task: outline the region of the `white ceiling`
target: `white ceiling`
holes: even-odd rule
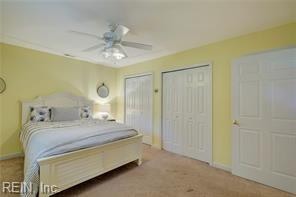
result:
[[[60,55],[69,54],[76,56],[76,58],[104,65],[118,67],[124,66],[189,49],[217,41],[269,28],[290,22],[295,21],[296,5],[296,0],[188,0],[99,0],[95,1],[61,0],[42,1],[32,0],[0,0],[2,4],[1,17],[1,41],[7,43],[35,49]],[[147,51],[125,48],[130,57],[113,63],[101,57],[99,50],[92,52],[82,52],[82,50],[98,43],[97,39],[72,34],[67,31],[72,30],[80,31],[100,35],[108,30],[106,23],[111,20],[128,27],[132,30],[123,40],[145,43],[153,45],[153,51]]]

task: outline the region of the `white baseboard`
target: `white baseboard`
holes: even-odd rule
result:
[[[157,144],[152,144],[151,146],[154,148],[161,150],[162,149],[161,145]]]
[[[0,156],[0,161],[5,160],[16,158],[21,157],[23,157],[25,155],[21,152],[17,152],[19,153],[14,153],[2,156]]]
[[[218,168],[226,171],[231,172],[231,166],[226,165],[224,164],[213,162],[212,166],[216,168]]]

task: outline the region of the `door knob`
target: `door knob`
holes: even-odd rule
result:
[[[233,120],[233,125],[235,125],[239,126],[239,121],[237,120]]]

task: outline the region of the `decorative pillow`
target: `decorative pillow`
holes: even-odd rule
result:
[[[85,107],[81,107],[80,110],[80,115],[81,119],[90,119],[92,115],[92,112],[90,107],[88,106],[83,106]]]
[[[52,109],[51,120],[55,122],[64,121],[68,121],[79,120],[81,119],[80,114],[80,108],[78,107],[53,107]]]
[[[50,108],[46,106],[40,106],[38,107],[31,107],[30,110],[31,111],[30,116],[30,121],[35,122],[48,122],[50,121],[51,113],[51,108]]]

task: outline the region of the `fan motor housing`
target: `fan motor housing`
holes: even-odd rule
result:
[[[111,42],[118,41],[120,40],[120,38],[118,38],[117,34],[113,32],[105,32],[103,36],[105,41],[108,42],[113,41]]]

